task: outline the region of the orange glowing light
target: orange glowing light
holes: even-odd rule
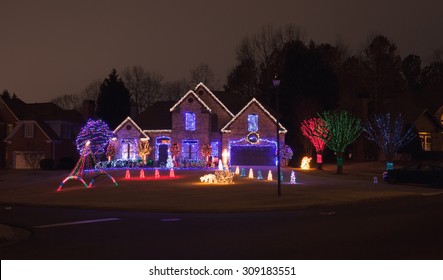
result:
[[[313,158],[309,157],[306,156],[302,158],[301,165],[301,169],[308,170],[310,169],[310,162],[312,159]]]

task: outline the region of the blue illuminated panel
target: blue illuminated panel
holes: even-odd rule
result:
[[[185,114],[185,129],[188,131],[195,131],[196,126],[195,119],[195,113],[192,113],[188,112],[186,113]]]
[[[258,115],[254,114],[250,114],[252,115],[248,115],[248,132],[257,132],[258,130]]]

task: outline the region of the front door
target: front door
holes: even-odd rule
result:
[[[166,164],[166,163],[168,156],[168,151],[169,145],[165,144],[162,144],[158,145],[159,152],[159,156],[158,159],[159,165]]]

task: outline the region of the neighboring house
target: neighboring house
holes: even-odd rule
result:
[[[75,139],[81,127],[84,122],[81,114],[74,110],[64,110],[52,103],[40,103],[28,104],[17,98],[13,98],[4,100],[0,98],[0,119],[2,123],[0,135],[2,140],[0,152],[3,165],[9,168],[33,168],[29,164],[29,159],[30,155],[40,159],[53,159],[56,165],[60,159],[68,157],[77,158],[78,154],[75,145]]]
[[[443,106],[434,114],[431,113],[426,109],[417,117],[414,123],[416,129],[419,135],[423,151],[428,152],[432,152],[436,151],[443,152],[443,118],[442,114],[443,110]]]
[[[153,149],[150,158],[158,164],[165,163],[169,152],[170,145],[177,142],[181,151],[178,161],[194,161],[204,159],[202,152],[202,145],[209,144],[212,148],[212,156],[214,160],[221,157],[224,150],[229,151],[231,164],[240,165],[276,165],[276,118],[255,98],[246,104],[238,97],[225,92],[213,92],[200,82],[193,90],[188,92],[178,101],[174,103],[168,102],[158,102],[139,115],[135,120],[128,118],[121,123],[114,132],[117,137],[116,141],[118,148],[116,158],[138,158],[135,151],[128,147],[129,143],[134,143],[142,138],[148,138]],[[280,142],[284,144],[286,130],[280,123]]]

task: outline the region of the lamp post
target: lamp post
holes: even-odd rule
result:
[[[278,184],[277,191],[278,196],[282,195],[281,194],[281,188],[280,167],[280,150],[279,121],[279,117],[278,90],[280,83],[280,79],[277,74],[273,79],[273,84],[276,90],[275,98],[276,104],[276,132],[277,140],[276,138],[277,146],[277,180]]]

